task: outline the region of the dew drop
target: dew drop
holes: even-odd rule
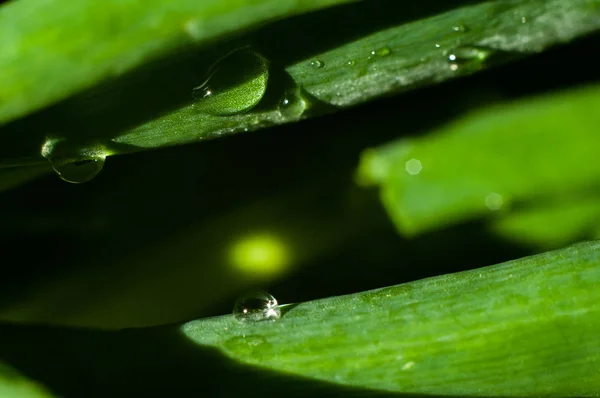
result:
[[[468,30],[467,26],[461,23],[459,23],[455,25],[451,28],[455,32],[463,33],[461,32],[467,32]]]
[[[247,47],[232,51],[218,60],[211,66],[203,83],[193,89],[192,94],[197,101],[195,107],[200,112],[218,116],[229,116],[247,112],[256,106],[263,97],[266,91],[269,75],[268,62],[263,56]]]
[[[309,106],[307,99],[302,95],[302,90],[298,88],[290,90],[286,93],[281,101],[278,109],[281,116],[287,119],[299,119],[304,113]]]
[[[324,62],[323,62],[319,60],[314,60],[310,62],[310,64],[311,66],[316,69],[320,69],[320,68],[324,67]]]
[[[347,63],[348,66],[353,66],[355,65],[355,61],[353,60],[349,60]]]
[[[447,60],[450,65],[451,70],[456,71],[460,67],[469,65],[472,68],[477,68],[481,67],[483,63],[493,52],[492,50],[480,47],[472,46],[462,46],[447,52]]]
[[[259,290],[249,293],[239,298],[234,305],[233,313],[234,317],[240,321],[249,322],[254,322],[268,320],[275,320],[281,318],[281,311],[275,298],[267,292]]]
[[[528,22],[528,18],[525,16],[521,16],[520,20],[522,24],[524,24]]]
[[[94,178],[102,169],[104,165],[106,157],[106,149],[101,145],[94,145],[83,147],[79,147],[70,144],[64,140],[47,139],[42,148],[42,155],[47,159],[56,173],[62,180],[72,183],[81,183],[86,182]]]

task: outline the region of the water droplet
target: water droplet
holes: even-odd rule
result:
[[[324,67],[324,62],[323,62],[319,60],[314,60],[310,62],[310,65],[314,68],[318,69]]]
[[[420,160],[413,158],[412,158],[405,163],[405,169],[408,174],[413,175],[417,175],[421,172],[422,168],[422,164]]]
[[[520,20],[522,24],[524,24],[528,22],[528,18],[525,16],[521,16]]]
[[[353,60],[349,60],[347,63],[348,66],[353,66],[355,65],[355,61]]]
[[[102,169],[104,165],[106,157],[106,151],[103,145],[93,145],[82,147],[74,145],[64,140],[47,139],[42,148],[42,156],[48,160],[56,173],[62,180],[72,183],[81,183],[86,182],[94,178]]]
[[[308,108],[309,104],[305,97],[302,94],[301,90],[297,88],[297,89],[290,90],[286,93],[281,102],[278,109],[281,116],[287,119],[299,119]]]
[[[473,46],[462,46],[446,52],[448,62],[449,62],[451,70],[455,71],[459,69],[459,67],[468,65],[472,68],[477,68],[481,67],[483,63],[493,52],[491,49]]]
[[[63,159],[50,162],[54,170],[60,178],[67,182],[74,183],[81,183],[86,182],[94,178],[103,168],[105,161],[105,156],[97,155],[99,156],[93,155],[81,158],[71,159]]]
[[[436,48],[440,48],[442,46],[440,44],[436,43],[435,46]]]
[[[275,320],[280,318],[281,312],[276,299],[270,294],[264,291],[257,291],[251,292],[239,298],[234,305],[233,314],[235,318],[241,321],[248,321],[252,322],[268,320]]]
[[[231,52],[218,60],[209,68],[208,76],[202,84],[194,88],[192,94],[197,101],[195,105],[198,111],[218,116],[229,116],[249,111],[257,105],[263,97],[266,90],[269,74],[267,60],[259,54],[246,47]]]
[[[375,55],[380,56],[386,56],[390,54],[391,54],[391,50],[389,47],[385,46],[381,48],[380,48],[374,52]]]
[[[461,23],[458,23],[452,27],[452,30],[456,32],[467,32],[468,30],[467,26]]]

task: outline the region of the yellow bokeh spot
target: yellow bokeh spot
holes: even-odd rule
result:
[[[230,261],[235,268],[245,273],[263,277],[275,275],[280,273],[287,267],[289,259],[289,254],[286,246],[278,237],[266,234],[256,234],[241,239],[233,245],[230,251]]]

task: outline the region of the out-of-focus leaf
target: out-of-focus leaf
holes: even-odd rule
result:
[[[48,164],[42,163],[37,165],[8,168],[0,168],[0,192],[8,190],[37,178],[51,172],[51,168]]]
[[[51,398],[55,396],[48,392],[40,385],[26,378],[4,363],[0,362],[0,397],[5,398]]]
[[[546,204],[533,205],[529,208],[514,211],[500,218],[491,221],[490,229],[501,237],[538,248],[550,248],[563,246],[571,242],[587,238],[597,238],[596,231],[600,226],[600,199],[597,194],[582,198],[567,198]]]
[[[600,144],[599,128],[600,86],[589,87],[481,110],[419,138],[404,139],[364,152],[359,169],[359,181],[367,185],[378,185],[381,190],[381,199],[390,216],[402,234],[413,235],[460,221],[492,213],[501,214],[513,205],[525,206],[545,199],[597,189],[600,181],[600,157],[596,154]]]

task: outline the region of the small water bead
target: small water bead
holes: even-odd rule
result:
[[[467,65],[478,68],[493,52],[492,50],[475,46],[462,46],[447,52],[447,60],[450,64],[451,70],[456,71],[460,66]]]
[[[253,322],[269,320],[275,320],[281,318],[281,311],[275,298],[267,292],[259,290],[249,293],[239,298],[234,305],[233,313],[234,317],[240,321],[249,322]]]
[[[349,60],[347,63],[348,66],[353,66],[355,65],[355,61],[353,60]]]
[[[104,147],[100,145],[94,145],[83,147],[79,147],[62,140],[54,140],[48,139],[42,148],[42,155],[48,160],[56,174],[64,181],[72,183],[81,183],[89,181],[99,174],[104,165],[106,157],[106,151]]]
[[[320,69],[320,68],[324,67],[324,62],[323,62],[319,60],[314,60],[310,62],[310,64],[311,66],[316,69]]]
[[[309,103],[307,99],[302,94],[302,90],[299,88],[288,90],[281,101],[278,109],[281,116],[287,119],[299,119],[309,107]]]
[[[468,30],[467,26],[461,23],[459,23],[455,25],[451,28],[455,32],[463,33],[461,32],[467,32]]]
[[[211,66],[203,83],[193,89],[192,94],[197,101],[195,105],[197,110],[201,112],[218,116],[228,116],[247,112],[256,106],[263,97],[266,91],[269,76],[268,61],[262,56],[249,48],[245,47],[231,52],[218,60]]]

